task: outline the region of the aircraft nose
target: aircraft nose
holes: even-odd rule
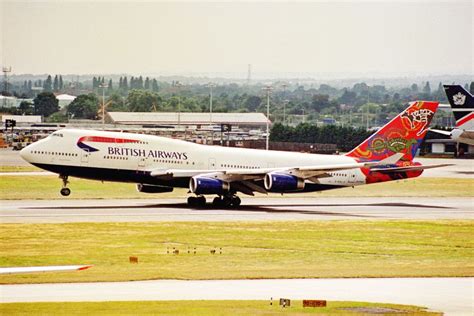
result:
[[[25,147],[19,152],[21,158],[28,162],[30,161],[29,158],[30,158],[31,146],[32,145],[29,145]]]

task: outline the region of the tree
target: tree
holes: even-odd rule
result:
[[[415,83],[414,82],[411,86],[411,91],[415,93],[419,92],[418,91],[418,85]]]
[[[146,77],[144,84],[144,89],[149,90],[150,88],[150,81],[148,77]]]
[[[54,92],[57,92],[59,89],[59,80],[58,75],[55,75],[53,84],[53,88]]]
[[[98,105],[99,101],[96,94],[91,93],[86,95],[80,95],[73,101],[68,105],[67,110],[74,118],[91,119],[96,118],[98,109]]]
[[[260,105],[262,101],[260,97],[256,96],[249,96],[246,100],[244,104],[244,105],[248,111],[253,112],[255,112]]]
[[[129,87],[128,86],[127,77],[125,76],[123,80],[123,88],[126,92],[127,91]]]
[[[427,81],[423,89],[423,92],[428,95],[432,94],[431,93],[431,90],[429,81]]]
[[[63,84],[63,79],[61,74],[59,77],[59,90],[63,90],[64,85]]]
[[[19,106],[19,109],[22,115],[29,115],[33,114],[33,108],[31,103],[27,101],[22,101]]]
[[[159,90],[159,88],[158,83],[156,79],[153,79],[152,82],[152,91],[154,92],[158,92]]]
[[[43,91],[46,92],[52,92],[52,80],[51,75],[48,75],[47,79],[43,82]]]
[[[99,85],[98,80],[95,76],[94,76],[92,80],[92,87],[93,89],[97,89]]]
[[[130,111],[137,112],[150,112],[154,108],[160,108],[158,107],[162,100],[156,93],[145,90],[138,90],[134,89],[129,92],[126,102],[128,107]]]
[[[474,96],[474,81],[473,81],[470,83],[469,90],[472,96],[473,94]]]
[[[113,84],[112,79],[109,79],[108,86],[108,90],[110,93],[113,89]]]
[[[43,92],[39,94],[38,94],[36,98],[34,100],[34,110],[35,114],[40,115],[44,115],[42,116],[47,117],[56,112],[59,111],[58,101],[52,92]]]

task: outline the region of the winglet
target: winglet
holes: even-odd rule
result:
[[[86,265],[79,267],[77,270],[79,271],[88,269],[94,266],[92,265]]]

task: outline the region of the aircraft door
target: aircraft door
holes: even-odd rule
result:
[[[216,159],[214,158],[209,158],[209,162],[208,169],[213,170],[217,169],[216,168]]]
[[[138,164],[138,169],[141,170],[145,167],[146,163],[146,158],[142,157],[140,157]]]
[[[90,154],[88,150],[86,149],[82,151],[81,160],[81,164],[83,165],[87,165],[89,162],[89,158]]]

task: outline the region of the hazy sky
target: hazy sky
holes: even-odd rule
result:
[[[248,64],[252,64],[253,74],[257,77],[264,74],[330,73],[340,75],[379,74],[383,75],[404,74],[418,75],[435,74],[474,74],[473,63],[474,39],[473,24],[473,1],[385,1],[365,2],[361,1],[275,2],[212,2],[79,1],[18,1],[0,0],[0,57],[2,65],[11,65],[15,73],[79,73],[180,74],[200,73],[213,74],[231,73],[245,78]]]

